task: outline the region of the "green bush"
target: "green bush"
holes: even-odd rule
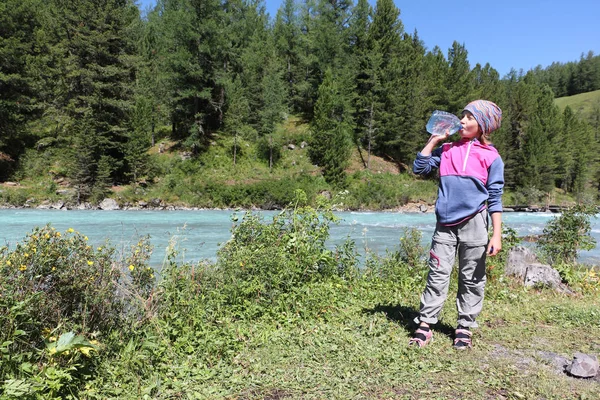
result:
[[[554,218],[547,223],[537,244],[542,253],[550,263],[565,263],[572,264],[576,262],[578,250],[590,250],[594,248],[595,244],[595,240],[591,235],[591,225],[590,218],[595,216],[597,212],[597,208],[593,206],[579,205],[562,212],[560,216]]]
[[[247,212],[239,223],[235,214],[233,218],[237,223],[232,230],[232,238],[219,250],[217,267],[225,281],[222,290],[228,304],[244,313],[253,308],[257,314],[262,314],[266,308],[275,305],[281,296],[294,291],[305,284],[334,276],[349,278],[355,276],[358,264],[358,257],[352,245],[347,243],[332,250],[325,245],[329,235],[329,226],[337,220],[329,207],[323,205],[316,209],[306,206],[307,197],[302,191],[297,191],[297,200],[293,206],[274,216],[269,224],[264,222],[262,216]]]
[[[96,362],[90,351],[101,348],[92,338],[105,340],[125,327],[133,327],[141,315],[154,284],[153,274],[148,270],[147,263],[151,250],[147,238],[143,238],[131,249],[132,254],[125,258],[129,268],[115,260],[115,249],[107,245],[94,248],[88,242],[87,237],[71,228],[62,233],[49,226],[35,229],[12,250],[5,247],[0,250],[0,381],[4,383],[2,391],[7,398],[67,398],[89,375]]]
[[[399,245],[397,250],[388,250],[385,256],[369,255],[366,262],[366,275],[385,281],[393,282],[408,291],[418,289],[420,290],[428,271],[425,255],[425,250],[421,243],[421,239],[422,235],[420,231],[414,228],[408,228],[403,231],[403,235],[399,238]]]

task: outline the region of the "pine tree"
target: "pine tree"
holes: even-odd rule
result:
[[[372,15],[372,9],[366,0],[360,0],[353,11],[349,27],[349,33],[352,73],[354,78],[353,107],[354,130],[355,134],[354,140],[357,145],[365,167],[369,170],[372,151],[375,146],[375,137],[379,124],[376,119],[376,115],[382,107],[377,94],[381,92],[380,79],[382,59],[379,53],[373,51],[373,43],[370,39],[369,32]],[[365,160],[361,153],[361,144],[366,150],[367,154]]]
[[[302,108],[300,94],[298,86],[302,83],[303,69],[301,62],[300,48],[301,40],[301,32],[299,24],[297,7],[294,0],[285,0],[283,4],[277,13],[273,30],[278,57],[283,63],[283,78],[286,85],[287,93],[290,109],[296,112],[300,112]]]
[[[62,135],[73,142],[72,148],[75,165],[72,176],[79,188],[79,196],[81,201],[94,192],[101,192],[109,179],[100,179],[99,162],[102,157],[110,167],[111,181],[127,179],[123,161],[133,94],[131,80],[135,66],[132,27],[139,15],[137,8],[127,1],[109,0],[100,1],[82,0],[74,1],[52,0],[48,30],[52,32],[53,55],[58,61],[54,71],[63,78],[55,83],[54,91],[55,95],[53,116],[61,127]]]
[[[436,109],[441,110],[449,110],[450,108],[448,101],[448,90],[446,84],[449,67],[448,63],[441,49],[436,45],[433,50],[425,54],[423,62],[423,66],[424,82],[425,86],[423,95],[424,107],[431,112]]]
[[[396,155],[398,148],[398,142],[399,128],[402,124],[404,104],[399,96],[402,96],[405,88],[402,79],[402,67],[400,58],[405,50],[402,39],[403,27],[402,23],[399,19],[400,11],[394,4],[392,0],[378,0],[376,6],[372,23],[369,30],[369,39],[372,44],[373,58],[381,61],[375,73],[378,77],[381,89],[377,94],[377,102],[383,106],[375,112],[375,121],[379,125],[374,138],[377,153],[398,161]]]
[[[310,159],[322,168],[325,179],[330,183],[338,187],[343,187],[345,183],[345,169],[348,164],[351,151],[351,138],[352,132],[350,104],[342,89],[336,81],[331,70],[327,70],[323,82],[319,88],[319,96],[315,108],[315,116],[311,126],[311,137],[309,151]]]
[[[0,3],[0,179],[6,179],[13,170],[20,154],[24,151],[28,140],[27,136],[26,123],[37,117],[41,111],[39,104],[41,100],[39,91],[40,85],[36,69],[39,59],[43,57],[44,44],[37,41],[43,37],[41,26],[39,12],[43,5],[39,0],[6,0]]]
[[[470,66],[468,60],[468,53],[464,44],[459,44],[455,40],[448,52],[448,57],[449,69],[446,78],[446,86],[448,89],[449,106],[447,111],[458,114],[467,103],[472,100],[470,97],[472,90],[472,83]]]

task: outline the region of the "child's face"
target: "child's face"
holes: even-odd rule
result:
[[[478,124],[471,112],[467,111],[464,111],[461,121],[462,129],[460,132],[461,137],[466,139],[470,139],[478,137],[481,135],[481,132]]]

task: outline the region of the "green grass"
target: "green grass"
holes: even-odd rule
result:
[[[555,104],[563,111],[568,105],[576,113],[580,113],[580,115],[586,119],[590,119],[594,110],[600,108],[600,89],[595,91],[589,92],[571,96],[563,97],[555,99]]]
[[[506,285],[511,286],[506,297],[487,296],[485,309],[479,320],[482,328],[475,330],[473,350],[462,352],[453,351],[451,332],[456,316],[453,303],[455,292],[451,292],[440,323],[434,329],[435,339],[430,346],[420,349],[409,347],[407,343],[414,328],[410,321],[418,307],[419,292],[404,293],[392,282],[369,283],[365,282],[336,288],[338,300],[317,319],[292,319],[290,323],[266,319],[233,322],[229,329],[237,332],[243,347],[228,361],[208,366],[196,363],[184,353],[168,355],[155,367],[159,370],[171,370],[172,376],[160,383],[158,399],[169,398],[185,393],[193,398],[230,399],[421,399],[448,399],[455,398],[486,399],[509,398],[519,399],[550,398],[554,399],[593,398],[600,396],[600,385],[598,381],[574,379],[560,372],[546,356],[553,353],[571,360],[575,352],[597,354],[600,350],[600,328],[597,312],[600,303],[597,296],[571,298],[548,291],[524,290],[504,280],[495,284],[493,292]],[[315,295],[332,290],[330,282],[309,285]],[[141,393],[151,382],[142,382],[139,387]],[[123,398],[134,398],[132,391],[126,391]],[[581,318],[568,317],[574,310]]]

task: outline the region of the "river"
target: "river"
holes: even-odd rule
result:
[[[172,211],[123,211],[77,210],[1,209],[0,214],[0,245],[7,245],[11,248],[35,227],[50,224],[61,232],[72,228],[89,237],[90,244],[101,245],[108,239],[119,250],[127,249],[143,235],[150,234],[154,251],[150,263],[155,267],[162,265],[169,241],[173,238],[177,240],[180,253],[179,260],[192,262],[204,259],[215,260],[218,247],[230,238],[232,224],[231,215],[235,212],[230,210]],[[395,250],[405,228],[414,227],[422,232],[423,245],[428,247],[435,225],[435,215],[430,213],[370,212],[335,212],[341,219],[339,224],[331,226],[329,243],[333,245],[342,242],[348,237],[355,241],[359,252],[364,253],[365,248],[382,255],[388,250]],[[503,214],[503,224],[516,230],[519,236],[540,234],[546,223],[559,214],[545,213],[508,212]],[[579,261],[600,266],[600,249],[597,245],[594,250],[580,252]],[[600,244],[600,219],[595,217],[592,221],[592,234]],[[275,212],[263,211],[264,218],[268,221]],[[240,219],[244,212],[238,212]]]

